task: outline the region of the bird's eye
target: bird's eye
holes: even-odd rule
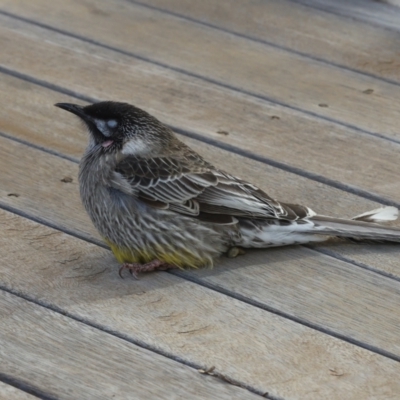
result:
[[[118,124],[119,123],[115,120],[112,119],[107,121],[107,126],[110,128],[115,128]]]

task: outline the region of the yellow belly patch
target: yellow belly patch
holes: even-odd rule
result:
[[[213,266],[213,260],[210,258],[201,259],[186,251],[183,253],[176,253],[166,252],[161,249],[151,250],[142,249],[133,251],[128,248],[123,248],[110,242],[109,240],[105,239],[106,242],[110,247],[114,255],[119,263],[139,263],[144,264],[157,259],[164,262],[178,267],[182,269],[186,267],[196,268],[204,266]]]

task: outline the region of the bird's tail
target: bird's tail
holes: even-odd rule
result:
[[[398,210],[394,207],[384,207],[367,212],[357,216],[352,219],[343,219],[314,214],[310,209],[310,217],[293,221],[273,220],[241,220],[240,225],[241,239],[235,244],[242,247],[249,247],[262,248],[296,244],[303,244],[324,241],[333,236],[353,239],[358,240],[379,241],[400,242],[400,229],[382,226],[378,222],[386,222],[396,220],[398,216]]]
[[[391,228],[380,225],[379,222],[385,222],[397,220],[398,215],[398,208],[387,206],[361,214],[349,220],[317,215],[309,219],[314,223],[314,233],[347,238],[358,240],[386,241],[393,242],[400,242],[400,228]]]

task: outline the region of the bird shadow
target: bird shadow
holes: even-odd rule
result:
[[[123,279],[118,275],[119,265],[110,251],[106,250],[94,251],[67,265],[60,264],[51,268],[54,272],[48,275],[50,269],[46,269],[46,278],[42,278],[47,281],[46,297],[61,300],[64,305],[76,303],[102,302],[128,296],[139,296],[151,292],[162,292],[168,287],[181,285],[186,280],[190,280],[196,283],[215,277],[219,280],[235,272],[244,277],[262,269],[265,273],[260,279],[267,279],[268,272],[282,271],[289,273],[294,264],[298,266],[302,264],[318,263],[321,257],[321,252],[313,251],[320,249],[348,257],[359,254],[380,255],[387,255],[391,257],[400,253],[400,247],[395,245],[386,243],[370,245],[340,241],[332,241],[320,246],[292,246],[264,249],[252,249],[246,250],[246,254],[233,258],[223,256],[217,260],[216,265],[212,268],[207,268],[163,271],[139,274],[139,279],[136,279],[124,270]]]

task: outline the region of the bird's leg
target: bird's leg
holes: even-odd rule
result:
[[[122,278],[122,270],[128,269],[131,274],[138,280],[137,274],[143,272],[149,272],[157,270],[166,270],[175,268],[179,268],[176,266],[156,259],[145,264],[135,263],[125,263],[120,267],[119,272],[120,277]]]

